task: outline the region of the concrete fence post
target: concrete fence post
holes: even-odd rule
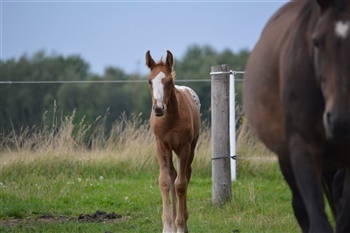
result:
[[[232,195],[231,190],[230,146],[229,127],[229,87],[230,71],[228,65],[211,66],[211,122],[212,144],[212,199],[213,203],[220,206],[226,202],[231,200]]]

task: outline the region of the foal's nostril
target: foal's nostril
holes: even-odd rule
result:
[[[163,105],[160,107],[159,107],[155,105],[153,105],[153,111],[156,116],[163,116],[165,111],[165,106]]]

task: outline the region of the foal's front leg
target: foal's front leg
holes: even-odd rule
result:
[[[186,200],[188,183],[189,179],[187,173],[191,162],[193,158],[191,159],[192,154],[191,153],[191,147],[189,143],[188,145],[186,145],[179,151],[178,156],[178,175],[175,181],[175,187],[176,193],[178,197],[178,212],[175,223],[177,229],[177,233],[184,233],[188,232],[186,220],[187,221],[188,216]]]
[[[162,198],[163,214],[162,212],[163,232],[164,233],[176,232],[176,228],[174,224],[174,220],[169,210],[169,192],[171,189],[174,190],[173,184],[171,176],[171,172],[169,168],[172,166],[171,153],[172,152],[159,142],[157,142],[157,154],[159,166],[159,186]]]

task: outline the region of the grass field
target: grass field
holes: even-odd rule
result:
[[[87,125],[82,121],[77,126],[73,125],[74,115],[61,120],[58,130],[43,127],[24,130],[1,139],[0,214],[0,232],[162,232],[161,215],[161,198],[158,187],[158,168],[154,146],[154,139],[147,124],[140,121],[138,115],[131,119],[122,116],[115,124],[110,134],[106,135],[103,126],[103,119],[98,119],[91,125]],[[292,211],[290,201],[290,192],[280,173],[277,163],[272,155],[250,135],[248,130],[243,128],[238,135],[237,149],[241,159],[237,161],[237,181],[232,183],[232,200],[220,208],[212,204],[211,155],[211,140],[209,127],[204,122],[193,166],[193,173],[188,192],[189,218],[188,223],[189,231],[201,233],[206,232],[300,232]],[[115,214],[119,217],[115,219],[87,219],[82,217],[95,214],[97,210]]]

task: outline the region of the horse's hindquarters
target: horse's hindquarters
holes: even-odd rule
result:
[[[269,149],[278,154],[285,153],[286,148],[284,122],[284,117],[282,111],[282,104],[281,90],[283,84],[280,75],[282,71],[281,62],[281,58],[285,50],[286,44],[291,28],[291,23],[297,18],[297,14],[292,9],[300,7],[300,4],[291,3],[287,4],[272,16],[264,29],[258,42],[252,51],[247,63],[245,70],[243,90],[243,102],[245,115],[250,126],[260,139]]]
[[[282,110],[281,110],[279,90],[279,82],[277,73],[276,73],[272,59],[265,59],[262,50],[265,48],[259,48],[263,45],[258,45],[251,54],[247,64],[244,78],[243,91],[243,104],[245,116],[250,127],[253,131],[268,148],[278,154],[281,150],[281,145],[284,145],[284,134]]]

